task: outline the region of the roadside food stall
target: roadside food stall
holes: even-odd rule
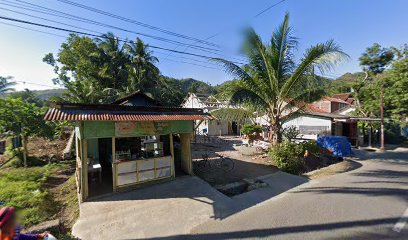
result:
[[[44,118],[50,121],[74,121],[76,134],[76,156],[77,164],[76,179],[81,201],[85,201],[89,197],[94,197],[131,188],[173,179],[180,173],[193,175],[190,145],[190,139],[193,133],[193,120],[210,120],[214,118],[200,109],[177,108],[161,106],[151,98],[140,92],[136,92],[111,104],[90,104],[56,103],[48,110]]]

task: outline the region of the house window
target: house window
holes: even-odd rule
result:
[[[329,135],[329,126],[314,126],[300,125],[299,128],[300,134],[305,135]]]

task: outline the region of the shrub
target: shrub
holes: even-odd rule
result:
[[[281,143],[274,146],[270,149],[269,155],[274,162],[277,167],[283,171],[293,174],[299,174],[303,173],[307,170],[310,170],[306,163],[304,158],[304,154],[306,150],[316,158],[319,154],[320,148],[315,141],[312,140],[301,143],[296,143],[285,140]]]
[[[282,135],[285,140],[292,141],[297,138],[299,138],[304,137],[302,136],[304,135],[300,134],[300,130],[297,129],[296,126],[289,126],[291,127],[284,128],[282,131]]]
[[[260,125],[246,124],[244,125],[243,125],[241,129],[241,133],[243,133],[245,135],[251,135],[255,133],[261,133],[262,131],[262,127]]]
[[[287,141],[282,142],[282,143],[274,145],[270,150],[269,154],[272,159],[278,168],[286,172],[294,174],[300,174],[305,169],[303,158],[301,157],[303,153],[303,149],[302,145]]]

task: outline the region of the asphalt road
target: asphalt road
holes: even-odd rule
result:
[[[360,162],[363,166],[353,171],[328,177],[307,183],[251,208],[242,211],[222,220],[212,221],[202,224],[192,230],[191,235],[176,236],[176,238],[193,239],[326,239],[408,239],[408,152],[404,150],[370,155],[370,159]]]

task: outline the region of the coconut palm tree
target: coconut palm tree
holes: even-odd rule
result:
[[[240,66],[230,61],[219,58],[212,59],[224,67],[225,71],[230,74],[238,80],[234,87],[230,88],[230,99],[232,102],[249,104],[268,116],[273,135],[271,140],[275,143],[281,142],[282,138],[281,130],[283,121],[297,112],[301,110],[305,103],[314,101],[321,97],[324,92],[321,79],[314,74],[317,69],[321,74],[332,69],[336,63],[347,56],[336,43],[332,40],[312,46],[306,50],[302,58],[298,61],[295,60],[294,51],[297,47],[297,39],[292,34],[292,29],[289,25],[289,15],[286,14],[282,23],[273,33],[269,42],[263,43],[260,37],[253,29],[249,29],[246,36],[247,38],[243,49],[247,59],[247,64]]]
[[[13,77],[4,77],[0,76],[0,95],[2,95],[6,93],[7,92],[14,91],[14,88],[11,88],[17,83],[9,81]]]
[[[137,90],[145,91],[148,89],[154,88],[159,82],[160,70],[154,65],[158,62],[158,58],[152,55],[152,52],[148,49],[148,45],[144,44],[140,38],[137,38],[136,41],[131,41],[124,46],[128,55],[131,57],[130,62],[128,66],[129,72],[128,83],[125,90],[127,92],[133,92]]]
[[[128,71],[126,66],[129,62],[129,58],[127,55],[123,44],[121,44],[119,39],[112,33],[108,33],[103,35],[102,39],[95,39],[98,45],[98,50],[95,54],[96,59],[97,59],[103,63],[100,69],[98,79],[99,85],[105,88],[109,88],[118,89],[122,87],[127,84]]]

